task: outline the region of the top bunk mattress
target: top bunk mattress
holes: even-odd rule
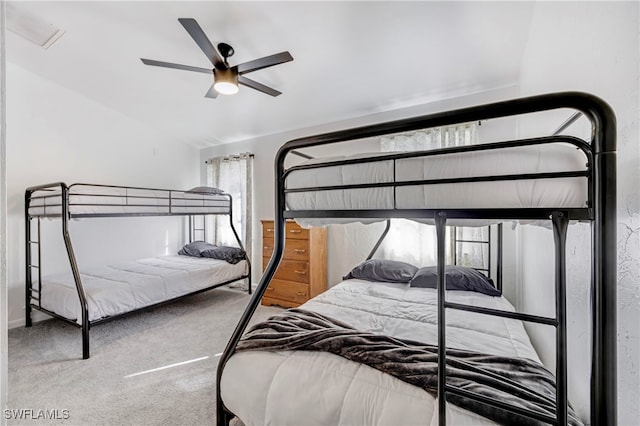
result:
[[[375,158],[394,153],[377,153],[309,160],[305,164],[319,166],[300,169],[293,168],[286,177],[285,186],[287,190],[296,190],[286,194],[286,205],[289,210],[325,211],[332,210],[450,209],[469,209],[572,208],[586,208],[588,199],[588,180],[586,176],[572,177],[537,178],[517,180],[472,181],[450,183],[410,184],[406,182],[493,176],[587,171],[587,160],[583,152],[572,145],[560,143],[543,146],[526,146],[478,151],[441,154],[428,156],[382,160]],[[306,219],[302,221],[312,225],[355,222],[361,219]],[[372,158],[371,162],[330,166],[322,165],[326,163],[356,158]],[[393,186],[340,189],[326,188],[350,185],[375,184],[388,183]],[[322,187],[322,190],[303,190]]]
[[[183,214],[229,214],[230,208],[230,200],[228,195],[223,193],[208,193],[184,191],[81,184],[69,185],[69,215],[74,216],[111,215],[160,215]],[[62,212],[62,196],[60,188],[40,190],[33,193],[29,206],[29,214],[35,216],[59,216]]]

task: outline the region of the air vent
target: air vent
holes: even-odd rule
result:
[[[7,29],[16,34],[45,49],[51,47],[65,32],[52,24],[22,9],[12,2],[6,2],[6,19]]]

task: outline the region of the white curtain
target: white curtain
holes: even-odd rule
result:
[[[238,155],[210,158],[207,162],[207,185],[221,189],[232,196],[233,206],[233,224],[250,259],[252,235],[252,199],[253,177],[253,154],[243,153]],[[217,244],[222,245],[237,246],[237,242],[229,223],[229,218],[225,216],[215,216],[212,220],[214,225],[210,227],[212,236],[208,237]]]
[[[417,266],[426,266],[435,265],[437,260],[436,235],[435,226],[423,224],[403,219],[392,219],[391,224],[391,229],[375,257],[380,257],[409,262]],[[448,147],[466,145],[477,143],[477,127],[475,123],[466,123],[459,125],[427,129],[414,132],[387,136],[380,139],[381,152],[389,152],[427,150]],[[446,263],[451,264],[453,260],[452,254],[455,249],[452,228],[447,229],[445,245],[448,249],[446,255]],[[474,250],[469,256],[482,256],[483,251]],[[461,259],[463,255],[462,251],[457,259]],[[472,260],[483,262],[482,258]]]
[[[488,262],[489,258],[489,244],[481,243],[479,241],[489,241],[489,227],[457,227],[457,239],[464,241],[458,243],[455,248],[456,249],[457,265],[466,266],[480,269],[489,270]]]
[[[453,126],[442,127],[427,129],[409,133],[405,133],[387,136],[380,138],[381,152],[400,151],[413,151],[434,149],[454,146],[469,145],[477,143],[477,127],[475,123],[466,123]]]

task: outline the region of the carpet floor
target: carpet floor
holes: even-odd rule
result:
[[[215,376],[218,359],[251,296],[236,289],[220,288],[95,327],[91,330],[91,359],[81,360],[81,330],[58,320],[41,321],[30,328],[9,329],[8,411],[3,414],[9,425],[36,424],[85,425],[215,425]],[[260,321],[281,310],[280,308],[259,306],[252,322]]]

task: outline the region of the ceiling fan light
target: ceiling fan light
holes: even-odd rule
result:
[[[223,82],[216,82],[214,85],[214,89],[219,93],[223,95],[232,95],[238,93],[239,89],[237,85],[233,83],[229,82],[221,81]]]
[[[223,95],[232,95],[238,93],[239,89],[238,84],[237,74],[230,69],[222,70],[214,69],[214,89],[219,93]]]

